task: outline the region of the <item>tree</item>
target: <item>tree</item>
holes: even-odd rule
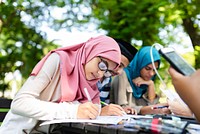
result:
[[[6,82],[5,78],[8,73],[14,73],[17,69],[23,76],[23,78],[27,78],[31,71],[33,67],[49,49],[55,48],[57,46],[50,42],[46,41],[45,36],[45,34],[38,31],[33,27],[25,25],[21,20],[22,19],[21,15],[22,11],[23,11],[21,6],[17,6],[13,3],[12,3],[8,1],[5,3],[0,3],[1,8],[0,9],[1,14],[0,15],[0,63],[1,61],[0,68],[0,88],[3,92],[8,89],[10,89],[9,84],[9,82]]]
[[[199,20],[200,10],[199,8],[200,2],[199,0],[195,0],[187,1],[178,0],[176,1],[171,3],[171,5],[165,7],[167,11],[169,8],[169,12],[165,12],[165,22],[166,24],[170,23],[175,25],[173,26],[182,25],[186,33],[187,33],[191,40],[193,46],[196,59],[195,60],[195,66],[196,68],[200,68],[200,59],[198,58],[200,55],[200,33],[199,35],[200,28],[200,24]]]
[[[144,0],[146,1],[132,0],[121,1],[119,0],[108,1],[100,0],[91,0],[91,5],[93,17],[96,17],[100,21],[99,28],[102,28],[108,31],[108,34],[112,36],[122,38],[128,41],[135,40],[142,41],[143,46],[147,45],[151,45],[157,42],[158,43],[165,45],[165,42],[161,39],[159,35],[160,29],[164,29],[170,25],[176,28],[177,27],[182,26],[190,38],[192,42],[193,47],[195,51],[196,57],[198,57],[199,53],[200,37],[199,32],[200,28],[199,17],[200,9],[197,7],[200,5],[200,1],[196,0],[186,1],[179,0],[171,1],[166,0],[162,1],[154,1]],[[168,43],[170,44],[176,42],[176,36],[168,38]],[[199,58],[196,58],[196,68],[200,67],[200,64],[197,64],[200,62]]]
[[[0,3],[1,8],[0,9],[0,59],[2,64],[0,66],[0,85],[7,87],[4,80],[5,76],[8,72],[12,72],[19,69],[25,79],[26,78],[35,64],[36,64],[43,54],[47,52],[47,51],[56,47],[53,43],[46,40],[46,32],[41,32],[39,28],[45,23],[50,27],[56,30],[64,28],[70,31],[74,27],[84,30],[89,29],[90,25],[88,24],[91,22],[97,24],[97,30],[103,30],[107,31],[107,34],[116,38],[122,38],[131,43],[139,48],[146,45],[151,45],[155,43],[159,43],[165,46],[166,45],[174,43],[180,44],[180,46],[184,46],[183,42],[177,39],[176,35],[171,34],[175,28],[183,28],[185,32],[190,38],[195,51],[195,61],[196,69],[200,67],[199,51],[200,51],[199,41],[200,37],[199,32],[200,29],[199,24],[200,2],[197,0],[190,0],[186,1],[178,0],[168,0],[156,1],[145,0],[141,1],[137,0],[90,0],[85,1],[83,0],[61,0],[57,1],[51,0],[36,1],[22,0],[14,1],[8,0]],[[160,32],[164,30],[167,31],[167,37],[161,37]],[[53,13],[59,11],[61,17]],[[24,19],[28,17],[28,21]],[[139,46],[137,42],[140,42]]]
[[[141,1],[137,0],[124,0],[126,1],[118,0],[107,1],[105,0],[91,0],[85,1],[81,0],[75,1],[65,1],[60,0],[59,2],[49,2],[48,6],[52,4],[61,5],[63,6],[59,6],[65,8],[62,19],[54,19],[56,24],[56,29],[63,27],[69,28],[69,29],[73,26],[77,26],[81,29],[86,28],[88,29],[89,25],[82,25],[84,24],[88,24],[88,22],[92,22],[98,24],[98,29],[102,29],[107,31],[108,35],[118,38],[122,38],[125,40],[133,43],[133,45],[137,45],[136,41],[143,42],[139,45],[145,46],[146,45],[151,45],[155,43],[159,43],[164,46],[175,43],[179,45],[184,47],[184,42],[178,40],[176,35],[170,35],[175,28],[183,28],[185,33],[190,37],[193,47],[195,51],[195,56],[198,57],[199,53],[199,28],[199,10],[200,1],[196,0],[185,1],[179,0],[171,0],[155,1],[145,0]],[[167,31],[168,35],[167,39],[163,40],[160,35],[160,33],[163,29]],[[195,58],[196,64],[195,63],[196,68],[200,68],[200,62],[199,58]],[[169,30],[169,26],[171,26],[174,28]]]

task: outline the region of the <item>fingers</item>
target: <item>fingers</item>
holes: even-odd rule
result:
[[[77,118],[81,118],[84,119],[82,118],[87,119],[95,119],[99,114],[99,107],[96,105],[90,102],[85,102],[87,103],[80,104],[78,108],[77,117]]]
[[[111,115],[120,116],[124,116],[122,115],[126,114],[122,107],[118,105],[111,104],[111,107],[109,108],[109,112]]]
[[[168,71],[169,71],[169,73],[172,77],[173,78],[177,78],[182,76],[182,74],[178,73],[174,68],[170,67]]]
[[[104,116],[109,116],[113,115],[118,116],[122,116],[125,112],[121,106],[119,105],[114,104],[110,104],[106,106],[104,106],[101,110],[101,115]]]
[[[137,110],[135,108],[134,113],[136,116],[137,114]]]
[[[153,109],[153,113],[156,114],[171,114],[171,110],[168,108],[161,108],[159,109]]]
[[[133,114],[137,115],[137,110],[130,107],[124,107],[124,111],[128,114]]]
[[[164,114],[171,114],[171,110],[168,108],[163,108],[162,110],[161,108],[161,113]]]
[[[137,114],[137,111],[134,109],[130,109],[125,112],[128,114]]]
[[[171,109],[170,111],[168,103],[162,103],[155,105],[151,106],[152,110],[152,113],[155,114],[171,114]]]
[[[87,111],[86,109],[84,113],[85,117],[83,118],[91,119],[95,119],[96,118],[98,114],[94,111],[88,109]]]
[[[99,112],[99,109],[97,105],[93,104],[89,106],[91,106],[92,107],[88,107],[88,111],[91,113],[89,113],[89,117],[90,119],[94,119],[98,116]]]
[[[119,105],[115,104],[111,104],[109,105],[112,109],[112,107],[118,109],[122,111],[124,111],[124,109]]]
[[[150,80],[144,80],[143,78],[139,77],[136,78],[131,81],[137,86],[140,87],[140,85],[144,84],[148,85],[152,84],[152,81]]]
[[[143,81],[145,81],[140,77],[137,78],[132,80],[135,85],[139,87],[142,83],[143,85]]]

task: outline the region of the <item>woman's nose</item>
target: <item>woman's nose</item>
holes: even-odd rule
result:
[[[104,75],[105,71],[103,71],[99,70],[98,73],[98,78],[102,78]]]
[[[116,72],[118,73],[116,74],[122,74],[123,70],[123,68],[119,68]]]
[[[150,73],[151,76],[154,76],[155,75],[155,71],[153,70],[151,70]]]

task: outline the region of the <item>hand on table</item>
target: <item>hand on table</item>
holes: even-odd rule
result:
[[[153,114],[171,114],[171,112],[169,108],[167,107],[169,106],[168,103],[158,103],[160,104],[152,105],[151,107]],[[160,108],[152,109],[152,107],[161,107],[164,106],[164,108]]]
[[[154,109],[153,107],[168,106],[168,104],[166,103],[158,103],[160,104],[145,106],[143,106],[140,111],[140,114],[144,115],[147,114],[171,114],[171,112],[169,108],[168,107],[160,108],[156,108]]]
[[[99,107],[95,104],[94,104],[91,102],[85,102],[87,103],[80,104],[78,108],[77,117],[77,118],[82,119],[94,119],[98,116],[99,112]]]
[[[137,111],[136,110],[132,108],[127,106],[128,107],[123,107],[124,111],[128,114],[133,114],[137,115]]]

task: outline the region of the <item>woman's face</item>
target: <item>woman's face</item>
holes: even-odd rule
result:
[[[114,75],[115,74],[114,71],[111,71],[115,69],[113,68],[116,68],[117,64],[116,63],[109,60],[105,58],[101,57],[94,57],[94,58],[89,61],[89,62],[85,64],[84,68],[85,74],[87,80],[93,80],[102,78],[102,77],[110,74]],[[104,70],[106,71],[103,71]]]
[[[141,69],[140,73],[141,77],[145,80],[150,80],[155,74],[155,69],[154,71],[153,66],[154,65],[150,64]],[[154,62],[156,70],[157,68],[158,70],[158,62]]]
[[[116,73],[117,74],[122,74],[124,68],[128,66],[129,62],[128,58],[127,58],[123,55],[121,53],[121,61],[120,65],[117,70]]]

